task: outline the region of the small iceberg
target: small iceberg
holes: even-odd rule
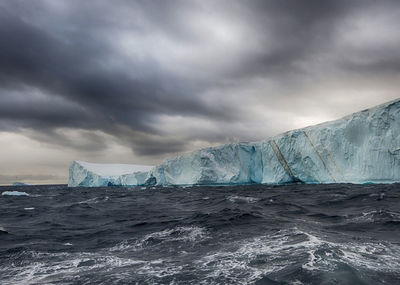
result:
[[[31,186],[33,185],[29,184],[21,182],[13,182],[12,186]]]
[[[13,191],[5,191],[4,193],[3,191],[1,195],[4,196],[2,195],[15,196],[30,196],[29,194],[25,192]]]

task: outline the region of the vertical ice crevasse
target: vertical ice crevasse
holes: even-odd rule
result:
[[[275,140],[271,139],[269,142],[270,145],[275,155],[287,174],[290,176],[294,183],[295,182],[300,182],[300,181],[293,173],[291,169],[288,164]]]

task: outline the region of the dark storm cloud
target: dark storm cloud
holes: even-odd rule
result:
[[[121,70],[110,70],[102,66],[102,60],[113,55],[108,51],[101,48],[107,44],[91,39],[90,31],[67,38],[64,42],[47,33],[47,32],[31,26],[19,19],[3,12],[0,31],[3,41],[1,45],[0,63],[1,67],[0,76],[2,85],[10,88],[23,84],[36,87],[46,91],[54,96],[61,96],[84,107],[88,107],[85,112],[95,112],[100,115],[105,112],[112,118],[120,118],[124,122],[133,122],[139,125],[146,120],[147,112],[168,112],[180,111],[192,113],[201,112],[210,115],[209,111],[196,102],[195,98],[183,95],[178,92],[183,86],[169,86],[168,80],[177,81],[166,74],[155,74],[147,78],[136,79],[129,76],[130,70],[151,68],[151,63],[143,63],[139,66],[131,66]],[[100,117],[101,121],[97,124],[106,123],[109,118]],[[48,118],[44,117],[45,124],[49,122]],[[20,112],[27,115],[30,120],[29,113]],[[61,123],[56,119],[56,125]],[[180,85],[176,81],[174,85]],[[29,102],[29,92],[27,96]]]
[[[84,150],[100,150],[107,147],[98,135],[86,133],[90,131],[100,131],[118,138],[140,155],[156,155],[186,150],[190,142],[201,139],[211,142],[223,142],[243,132],[243,127],[233,128],[231,124],[243,122],[250,111],[244,103],[252,97],[246,93],[235,97],[235,89],[253,84],[251,80],[259,78],[273,82],[275,86],[297,88],[328,69],[338,69],[340,74],[350,74],[365,70],[374,75],[386,72],[398,73],[400,62],[398,49],[389,48],[383,43],[371,51],[367,47],[341,46],[337,44],[341,32],[354,28],[350,26],[340,31],[343,21],[372,10],[389,11],[400,7],[397,1],[288,1],[90,1],[13,1],[0,2],[0,129],[29,130],[30,136],[38,140]],[[177,134],[170,131],[171,125],[161,126],[163,116],[178,117],[193,121],[193,130]],[[83,144],[77,143],[56,131],[60,128],[82,130]],[[195,120],[208,120],[220,127],[216,129],[197,128]],[[283,102],[290,96],[283,93],[276,101]],[[266,104],[271,95],[267,92],[260,103]],[[329,77],[335,78],[338,73],[329,73]],[[390,33],[395,27],[386,27]],[[370,61],[358,60],[369,57]]]

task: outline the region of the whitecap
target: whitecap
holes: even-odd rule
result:
[[[107,201],[109,200],[109,196],[105,196],[103,199],[100,197],[96,197],[89,199],[78,202],[77,204],[85,204],[83,203],[90,204],[96,204],[103,201]]]
[[[193,244],[193,245],[209,238],[207,232],[204,228],[195,226],[183,226],[161,231],[150,233],[139,239],[131,241],[125,240],[108,249],[111,251],[116,251],[121,252],[141,250],[146,248],[150,246],[155,246],[161,244],[178,241]]]
[[[233,203],[241,202],[250,203],[255,203],[259,201],[260,199],[255,197],[241,196],[230,196],[226,198],[228,199],[227,200]]]
[[[352,217],[348,217],[347,219],[349,222],[358,223],[372,223],[386,218],[387,219],[389,218],[395,221],[400,221],[400,213],[391,211],[383,210],[370,210],[372,211],[362,212],[361,215],[357,215]]]
[[[157,239],[169,241],[177,241],[177,240],[181,241],[194,242],[202,240],[207,237],[205,229],[200,227],[194,226],[181,226],[174,228],[152,233],[147,235],[143,239],[144,243],[151,239]]]

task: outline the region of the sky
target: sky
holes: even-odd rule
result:
[[[0,184],[9,184],[15,181],[42,184],[67,182],[69,164],[74,160],[106,163],[157,164],[165,158],[203,147],[233,142],[262,140],[284,131],[339,118],[343,116],[399,97],[400,67],[400,1],[292,0],[240,0],[124,1],[38,0],[34,1],[0,0]]]

